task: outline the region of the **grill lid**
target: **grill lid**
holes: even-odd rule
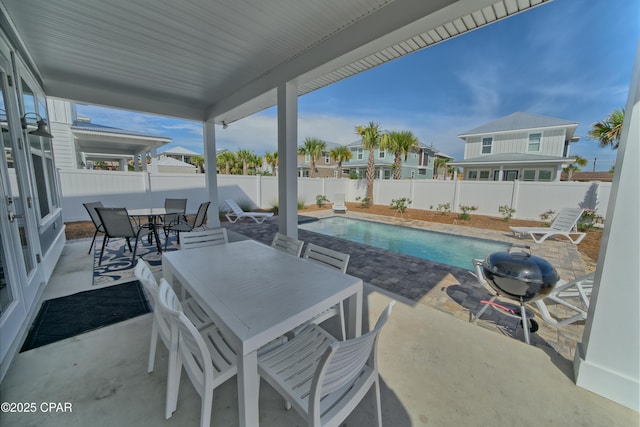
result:
[[[553,289],[559,278],[555,268],[547,261],[531,254],[530,246],[514,245],[506,252],[495,252],[486,257],[483,263],[483,272],[489,284],[499,293],[518,300],[528,301],[541,298],[549,294]]]

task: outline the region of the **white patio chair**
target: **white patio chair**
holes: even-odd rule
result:
[[[347,208],[345,202],[345,194],[337,194],[334,196],[334,200],[332,208],[334,213],[340,212],[345,213],[347,212]]]
[[[382,427],[379,379],[377,361],[377,345],[380,331],[388,319],[394,302],[391,302],[380,316],[374,329],[359,337],[345,341],[338,341],[319,326],[312,324],[289,342],[275,350],[258,357],[258,374],[287,400],[287,408],[291,406],[306,419],[308,425],[312,427],[327,426],[338,426],[355,408],[373,385],[375,390],[377,427]]]
[[[308,243],[304,253],[303,258],[308,259],[312,261],[337,270],[346,273],[350,257],[350,255],[346,254],[311,243]],[[342,339],[346,339],[345,323],[344,314],[344,309],[342,301],[340,303],[321,313],[312,319],[311,322],[318,324],[334,316],[340,316]],[[299,330],[294,331],[294,336]]]
[[[151,303],[154,308],[148,363],[148,373],[154,372],[155,358],[157,347],[157,340],[159,335],[166,348],[170,348],[171,336],[169,324],[165,318],[161,316],[158,310],[156,310],[159,288],[158,284],[149,266],[146,261],[139,259],[135,269],[135,276],[142,284],[151,300]],[[182,302],[182,308],[186,315],[194,324],[199,329],[205,329],[213,323],[194,299],[190,298]]]
[[[257,223],[263,223],[266,219],[271,218],[274,214],[271,212],[246,212],[233,200],[227,199],[225,201],[228,206],[228,208],[225,215],[229,222],[234,223],[245,218],[249,218],[253,220]]]
[[[549,227],[510,227],[510,229],[515,236],[529,235],[536,243],[542,243],[548,238],[557,235],[565,236],[574,244],[579,244],[587,233],[577,231],[577,223],[584,210],[579,208],[563,208],[553,222]]]
[[[215,229],[210,229],[202,231],[194,231],[182,234],[180,244],[180,249],[182,250],[228,243],[228,239],[227,230],[224,228],[219,228]]]
[[[198,330],[182,311],[180,303],[167,281],[161,278],[158,299],[158,307],[161,315],[169,319],[172,336],[178,336],[177,341],[172,340],[169,352],[169,366],[165,415],[168,420],[176,409],[182,368],[184,368],[195,389],[201,397],[201,404],[200,427],[206,427],[210,425],[213,394],[214,389],[237,374],[236,362],[237,358],[236,352],[229,346],[217,327],[212,325],[202,330]]]
[[[272,241],[271,247],[286,252],[295,256],[299,257],[302,251],[303,246],[304,242],[285,235],[277,232],[274,237]]]

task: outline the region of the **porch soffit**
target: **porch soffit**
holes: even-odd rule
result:
[[[37,8],[22,0],[4,0],[0,5],[1,21],[10,38],[19,42],[30,66],[38,72],[48,96],[193,120],[215,119],[217,123],[235,121],[275,104],[275,86],[296,79],[299,94],[307,93],[386,62],[544,3],[550,0],[329,0],[321,2],[310,0],[289,0],[254,2],[232,2],[221,0],[196,0],[192,2],[158,2],[154,0],[85,0],[81,1],[53,0],[39,3]]]

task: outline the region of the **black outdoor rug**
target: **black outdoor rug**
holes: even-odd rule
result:
[[[98,264],[102,242],[102,239],[97,238],[93,249],[94,253],[93,286],[103,286],[129,282],[135,279],[135,265],[140,257],[146,261],[154,272],[161,270],[162,255],[157,252],[157,248],[154,242],[150,244],[144,236],[139,243],[136,252],[136,259],[132,263],[132,252],[129,251],[124,238],[114,238],[110,239],[105,249],[101,265]],[[178,245],[176,235],[169,235],[169,242],[167,246],[167,251],[178,250]],[[164,251],[164,239],[161,239],[162,248]],[[132,248],[136,239],[131,239]]]
[[[33,324],[21,351],[22,352],[49,344],[93,330],[139,316],[152,311],[139,281],[131,282],[78,293],[45,301],[42,306]]]

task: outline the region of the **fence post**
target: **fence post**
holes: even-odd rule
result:
[[[260,174],[256,174],[256,200],[258,207],[258,208],[262,208],[262,175]]]
[[[517,209],[516,207],[518,202],[520,185],[520,181],[517,179],[513,181],[512,195],[510,208],[515,209],[515,213],[514,217],[517,217]]]
[[[454,188],[453,201],[452,212],[458,212],[459,197],[460,189],[460,181],[458,177],[456,177],[454,183],[455,181]]]

